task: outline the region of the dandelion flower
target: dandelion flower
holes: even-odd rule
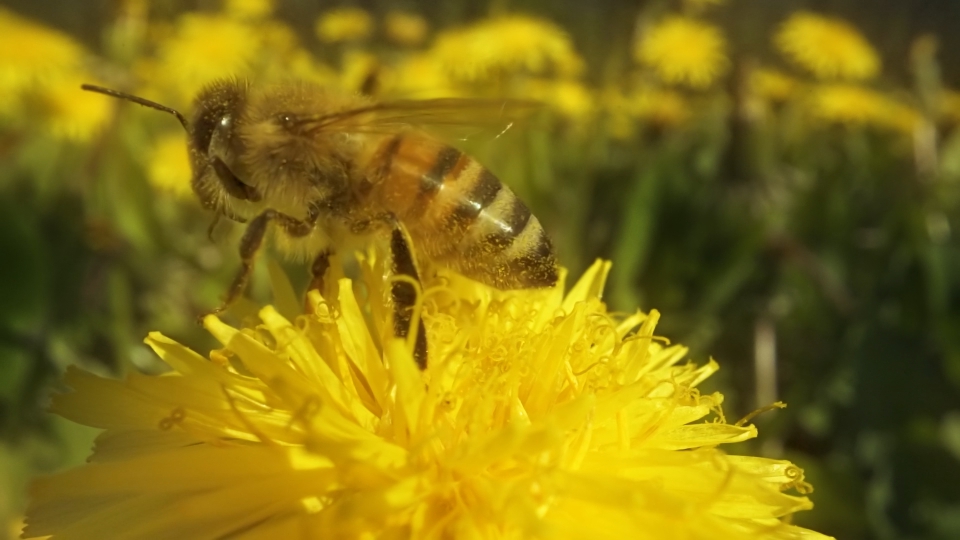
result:
[[[342,60],[342,66],[340,74],[340,84],[343,89],[352,92],[357,92],[362,90],[365,85],[369,82],[372,75],[376,75],[380,69],[380,60],[374,55],[365,51],[353,50],[344,52]]]
[[[676,126],[686,121],[690,115],[690,106],[687,100],[679,93],[662,89],[638,91],[629,97],[628,109],[634,117],[641,119],[660,126]]]
[[[779,71],[765,68],[761,68],[752,72],[750,83],[752,93],[764,101],[779,102],[784,102],[791,98],[797,91],[799,84],[797,80]]]
[[[78,142],[87,142],[100,132],[111,116],[114,104],[94,94],[80,90],[80,85],[93,79],[89,77],[76,76],[66,78],[59,82],[43,88],[39,95],[43,108],[46,130],[56,138]]]
[[[385,21],[385,31],[388,38],[395,43],[407,46],[413,46],[421,44],[424,40],[427,34],[429,28],[427,22],[422,16],[410,13],[394,11],[387,14]]]
[[[524,92],[524,96],[543,102],[563,117],[575,121],[582,121],[590,117],[595,108],[595,100],[591,90],[578,81],[569,79],[553,80],[540,79],[529,81]]]
[[[272,20],[267,20],[257,23],[258,37],[262,44],[261,58],[266,58],[266,62],[260,62],[257,71],[257,76],[269,80],[277,80],[296,79],[310,81],[325,85],[334,85],[339,84],[339,75],[330,67],[321,63],[300,45],[297,35],[290,27]]]
[[[373,20],[367,12],[358,8],[343,8],[330,11],[324,14],[316,22],[316,32],[319,39],[325,43],[333,43],[360,40],[369,36],[373,28]]]
[[[811,507],[801,469],[786,461],[725,454],[717,446],[755,437],[756,428],[723,421],[720,393],[702,394],[695,387],[718,369],[713,361],[701,367],[683,362],[687,349],[654,337],[658,313],[613,317],[599,298],[610,264],[597,262],[565,297],[560,289],[501,294],[453,275],[427,286],[422,308],[431,350],[430,366],[421,373],[407,344],[391,337],[382,266],[368,258],[362,265],[367,301],[357,297],[349,279],[332,282],[327,299],[314,292],[308,296],[315,314],[297,316],[294,299],[261,309],[256,327],[234,328],[209,315],[203,324],[223,346],[205,358],[157,332],[145,341],[173,370],[164,376],[131,375],[119,382],[70,368],[64,381],[74,391],[54,397],[53,411],[75,421],[103,429],[88,465],[36,481],[27,515],[26,537],[105,538],[122,529],[127,537],[240,538],[468,538],[823,539],[823,535],[788,524],[791,513]]]
[[[923,116],[916,108],[888,98],[885,103],[882,113],[877,119],[877,124],[909,136],[915,135],[925,121]]]
[[[640,62],[653,68],[662,81],[671,84],[685,84],[694,88],[706,88],[727,70],[729,63],[726,50],[726,41],[720,29],[716,27],[691,18],[683,17],[670,17],[660,22],[651,28],[637,42],[634,51],[635,56]]]
[[[285,65],[269,66],[265,71],[265,77],[282,80],[292,78],[316,83],[322,85],[334,86],[342,82],[341,74],[329,66],[318,61],[306,51],[300,50],[294,52],[285,59]]]
[[[393,94],[409,98],[426,99],[452,97],[460,94],[454,83],[444,69],[431,57],[425,54],[406,55],[394,66],[385,71],[384,84],[385,90]]]
[[[551,71],[564,75],[574,75],[581,71],[583,62],[565,31],[552,23],[538,18],[519,15],[511,15],[481,22],[469,27],[447,31],[439,35],[430,53],[454,78],[470,82],[486,80],[502,72],[523,72],[542,74]]]
[[[797,12],[785,22],[775,38],[775,43],[786,56],[821,79],[837,79],[860,80],[869,79],[876,75],[880,67],[880,60],[875,50],[855,28],[841,20],[830,18],[807,12]]]
[[[876,127],[887,128],[907,134],[912,135],[922,120],[922,115],[913,108],[890,98],[879,92],[861,86],[849,84],[830,84],[815,88],[811,95],[811,103],[815,116],[823,120],[849,125],[871,125]]]
[[[835,84],[837,85],[825,85],[815,89],[810,97],[816,116],[822,119],[834,122],[849,124],[866,124],[875,117],[881,105],[880,95],[875,92],[857,85]]]
[[[185,14],[178,21],[174,35],[160,44],[160,62],[156,70],[176,92],[181,100],[191,100],[201,87],[214,79],[239,75],[249,72],[256,58],[260,45],[257,34],[252,27],[241,21],[222,16],[195,14]]]
[[[607,128],[611,136],[618,139],[628,139],[634,134],[636,121],[639,121],[658,128],[666,128],[679,126],[688,120],[691,114],[691,108],[686,98],[677,92],[660,88],[642,87],[625,94],[619,90],[608,90],[603,97],[603,104],[609,115]]]
[[[147,169],[148,180],[157,189],[168,192],[180,197],[187,198],[193,195],[191,184],[192,175],[184,133],[172,133],[162,137],[156,142],[148,160]]]
[[[21,17],[6,9],[0,7],[0,86],[4,91],[4,100],[13,91],[17,91],[32,84],[55,81],[78,70],[85,54],[83,48],[71,38],[64,34],[40,25]]]

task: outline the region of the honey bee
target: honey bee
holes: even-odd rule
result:
[[[500,290],[551,287],[559,277],[553,246],[538,220],[515,194],[478,161],[427,133],[430,127],[503,124],[513,115],[511,102],[461,99],[377,102],[362,97],[343,95],[303,81],[260,86],[242,80],[222,79],[209,84],[197,95],[191,120],[172,108],[132,95],[88,84],[82,89],[102,93],[173,114],[187,130],[193,189],[203,206],[221,216],[248,224],[240,244],[241,267],[217,313],[225,309],[242,294],[250,277],[256,255],[272,222],[279,248],[294,257],[312,259],[310,288],[321,288],[333,249],[348,249],[377,238],[388,241],[393,273],[420,281],[412,244],[417,256]],[[407,280],[395,280],[391,287],[396,335],[408,338],[417,289]],[[421,321],[415,340],[414,355],[421,368],[426,366],[427,346]]]

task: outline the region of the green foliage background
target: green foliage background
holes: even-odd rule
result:
[[[732,0],[710,15],[731,36],[734,68],[725,88],[693,96],[700,113],[681,129],[644,126],[626,142],[609,136],[600,122],[571,135],[556,118],[512,136],[509,149],[486,144],[475,152],[528,201],[557,241],[563,262],[575,276],[596,257],[611,258],[615,264],[606,299],[617,309],[656,308],[664,314],[658,333],[691,346],[694,358],[716,357],[723,367],[717,384],[727,397],[727,415],[736,418],[760,406],[754,362],[758,337],[776,337],[777,395],[791,406],[760,418],[761,437],[746,452],[788,457],[806,470],[817,509],[797,517],[803,525],[844,539],[960,539],[960,241],[954,231],[960,224],[960,132],[939,125],[934,139],[935,167],[919,166],[913,149],[897,137],[862,126],[830,125],[800,138],[788,104],[763,121],[748,121],[735,114],[741,104],[734,83],[739,65],[775,57],[768,38],[786,13],[805,6],[861,23],[884,57],[884,84],[906,89],[921,109],[930,86],[960,80],[960,47],[942,21],[960,20],[955,3],[771,2]],[[205,238],[209,218],[194,204],[156,193],[145,181],[144,152],[163,117],[143,124],[124,121],[122,116],[93,146],[53,141],[28,128],[3,126],[0,138],[0,518],[16,519],[29,476],[83,460],[92,434],[43,414],[44,401],[64,368],[73,363],[104,372],[157,369],[139,339],[155,328],[201,351],[211,346],[192,317],[217,302],[236,265],[234,231],[224,231],[215,245]],[[587,61],[587,78],[599,87],[630,68],[629,48],[636,16],[680,8],[671,2],[529,2],[476,7],[463,2],[407,3],[439,28],[462,24],[493,12],[518,10],[555,20],[568,31]],[[11,6],[83,39],[91,50],[110,55],[103,38],[114,14],[108,1],[81,13],[74,3],[17,4]],[[906,59],[910,40],[931,29],[944,31],[940,57],[911,69]],[[278,5],[278,17],[296,27],[320,14],[311,2],[289,2]],[[186,10],[215,10],[213,3],[166,0],[151,8],[151,15],[170,18]],[[358,4],[375,14],[387,10],[385,1]],[[302,267],[289,265],[290,275],[304,275]]]

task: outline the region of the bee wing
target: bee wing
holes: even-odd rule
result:
[[[459,132],[458,135],[493,131],[501,133],[527,118],[541,106],[538,102],[521,100],[509,100],[444,98],[428,100],[401,100],[379,103],[363,107],[317,116],[301,117],[295,122],[307,133],[317,133],[323,131],[333,131],[359,133],[391,133],[408,129],[419,129],[449,133]]]

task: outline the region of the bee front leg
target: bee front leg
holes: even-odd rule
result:
[[[315,257],[311,266],[311,281],[307,289],[308,291],[313,290],[324,291],[325,281],[324,283],[325,275],[330,266],[330,259],[333,255],[333,250],[327,249],[320,253]]]
[[[241,240],[239,250],[241,262],[241,266],[220,306],[208,313],[215,315],[223,312],[231,306],[243,293],[252,274],[256,256],[262,245],[270,221],[275,218],[276,213],[272,209],[263,212],[249,222]]]
[[[226,297],[218,308],[213,310],[208,314],[219,314],[229,308],[243,293],[252,274],[256,257],[261,247],[270,222],[276,220],[288,235],[295,237],[303,237],[312,231],[317,218],[317,213],[311,211],[306,220],[300,220],[268,208],[249,222],[240,243],[240,251],[241,267],[228,290]]]
[[[394,332],[396,336],[406,339],[411,331],[412,321],[417,299],[417,288],[415,284],[419,285],[420,281],[408,240],[403,230],[398,224],[394,223],[391,237],[390,248],[392,259],[392,270],[394,275],[399,277],[404,276],[414,281],[413,283],[405,279],[394,279],[391,286],[391,296],[394,312]],[[427,344],[425,328],[421,314],[418,322],[413,354],[415,360],[422,371],[427,368]]]

